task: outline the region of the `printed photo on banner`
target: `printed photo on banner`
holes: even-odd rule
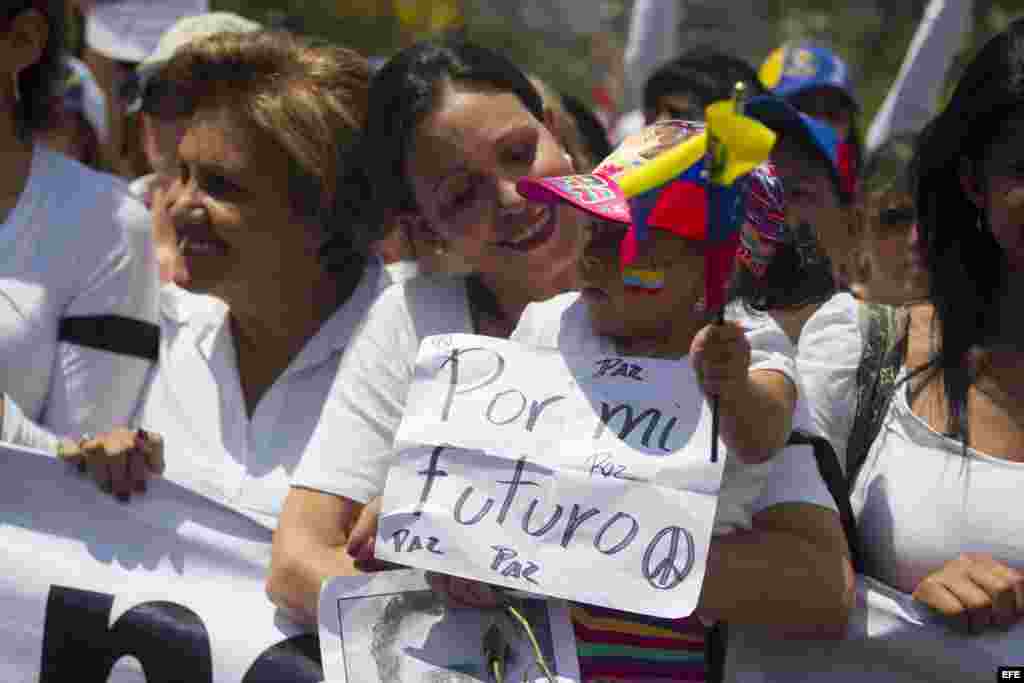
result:
[[[682,617],[693,611],[699,597],[725,460],[710,462],[710,411],[703,398],[680,402],[678,396],[701,396],[690,364],[667,360],[564,354],[488,337],[449,335],[424,339],[396,443],[400,453],[388,475],[376,547],[380,559],[551,596],[661,617]]]
[[[579,681],[574,639],[565,603],[524,595],[511,598],[510,605],[530,624],[531,634],[525,630],[515,614],[504,608],[485,610],[447,607],[442,597],[431,590],[422,571],[389,571],[370,576],[337,578],[324,585],[320,600],[320,635],[326,680],[330,683],[474,683],[494,681],[494,666],[500,667],[504,680],[548,683],[545,666],[559,683]]]

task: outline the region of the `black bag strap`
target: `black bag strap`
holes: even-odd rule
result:
[[[113,315],[70,317],[61,319],[58,332],[58,341],[135,357],[154,362],[158,361],[159,351],[160,328],[152,323],[131,318]]]
[[[863,571],[861,548],[855,519],[850,501],[846,478],[840,466],[839,460],[830,442],[823,437],[810,435],[800,432],[792,432],[787,443],[788,446],[801,445],[811,446],[818,470],[837,506],[841,522],[847,541],[851,562],[855,570],[859,573]],[[705,641],[706,680],[710,683],[721,683],[724,679],[724,668],[728,635],[728,624],[719,622],[707,631]]]
[[[829,441],[823,437],[810,435],[799,432],[792,432],[787,445],[807,445],[812,447],[818,470],[837,506],[843,530],[846,536],[851,562],[855,570],[860,574],[863,569],[861,550],[856,522],[850,501],[847,479],[840,466],[838,457]]]
[[[872,445],[879,433],[897,384],[897,379],[905,358],[909,324],[909,315],[906,310],[879,304],[866,303],[859,306],[859,323],[864,343],[862,355],[856,374],[857,398],[857,407],[847,447],[846,460],[846,478],[848,491],[852,489],[855,481]]]

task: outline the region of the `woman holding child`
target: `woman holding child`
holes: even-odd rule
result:
[[[467,279],[414,281],[387,291],[376,304],[344,361],[321,424],[299,468],[278,529],[268,591],[279,604],[310,619],[315,616],[319,586],[325,577],[356,572],[356,561],[371,559],[375,507],[363,505],[380,496],[420,339],[432,334],[460,332],[508,336],[526,305],[574,287],[581,229],[591,219],[565,204],[527,202],[515,192],[521,177],[565,176],[573,172],[562,151],[552,144],[536,95],[516,68],[491,52],[466,45],[440,47],[426,44],[407,49],[384,67],[372,88],[367,144],[374,187],[387,188],[376,200],[382,208],[403,207],[408,225],[434,237],[438,247],[457,251],[473,264],[477,274]],[[705,583],[704,612],[709,618],[749,618],[827,637],[842,631],[849,605],[849,573],[843,536],[832,504],[811,460],[789,452],[781,457],[776,487],[747,486],[746,497],[759,503],[751,532],[742,517],[733,522],[742,531],[715,544],[708,577],[720,577]],[[790,359],[772,357],[777,365],[758,378],[748,369],[752,345],[735,326],[705,334],[697,346],[708,390],[726,386],[755,391],[756,378],[767,384],[781,419],[760,432],[724,429],[727,440],[784,443],[795,396]],[[701,278],[700,258],[680,239],[677,267],[681,273],[697,264],[696,274],[681,278],[668,306],[691,332],[674,334],[668,353],[684,357],[705,318],[687,298]],[[493,605],[497,597],[486,585],[438,575],[433,584],[455,603],[474,606]],[[702,666],[702,625],[692,620],[670,635],[673,649],[691,649],[696,635],[698,666]],[[333,432],[352,444],[344,453],[320,445]],[[659,672],[653,657],[629,665],[652,677]],[[604,257],[605,240],[592,239],[587,253]],[[763,465],[770,477],[777,463]],[[605,674],[595,667],[588,678]]]

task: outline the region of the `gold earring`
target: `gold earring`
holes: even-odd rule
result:
[[[19,79],[19,74],[16,70],[12,75],[13,95],[15,103],[20,103],[21,99]]]

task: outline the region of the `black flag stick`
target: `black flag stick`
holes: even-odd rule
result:
[[[712,397],[711,454],[709,459],[715,464],[718,460],[718,440],[720,429],[720,400],[717,394]],[[733,101],[736,114],[743,114],[745,93],[746,88],[744,82],[737,82],[734,88]],[[716,161],[717,143],[709,132],[708,139],[707,159],[710,163],[705,164],[707,169],[711,175]],[[721,325],[725,323],[725,305],[719,308],[715,316],[714,324]],[[716,212],[712,209],[709,213],[708,220],[713,220]]]

